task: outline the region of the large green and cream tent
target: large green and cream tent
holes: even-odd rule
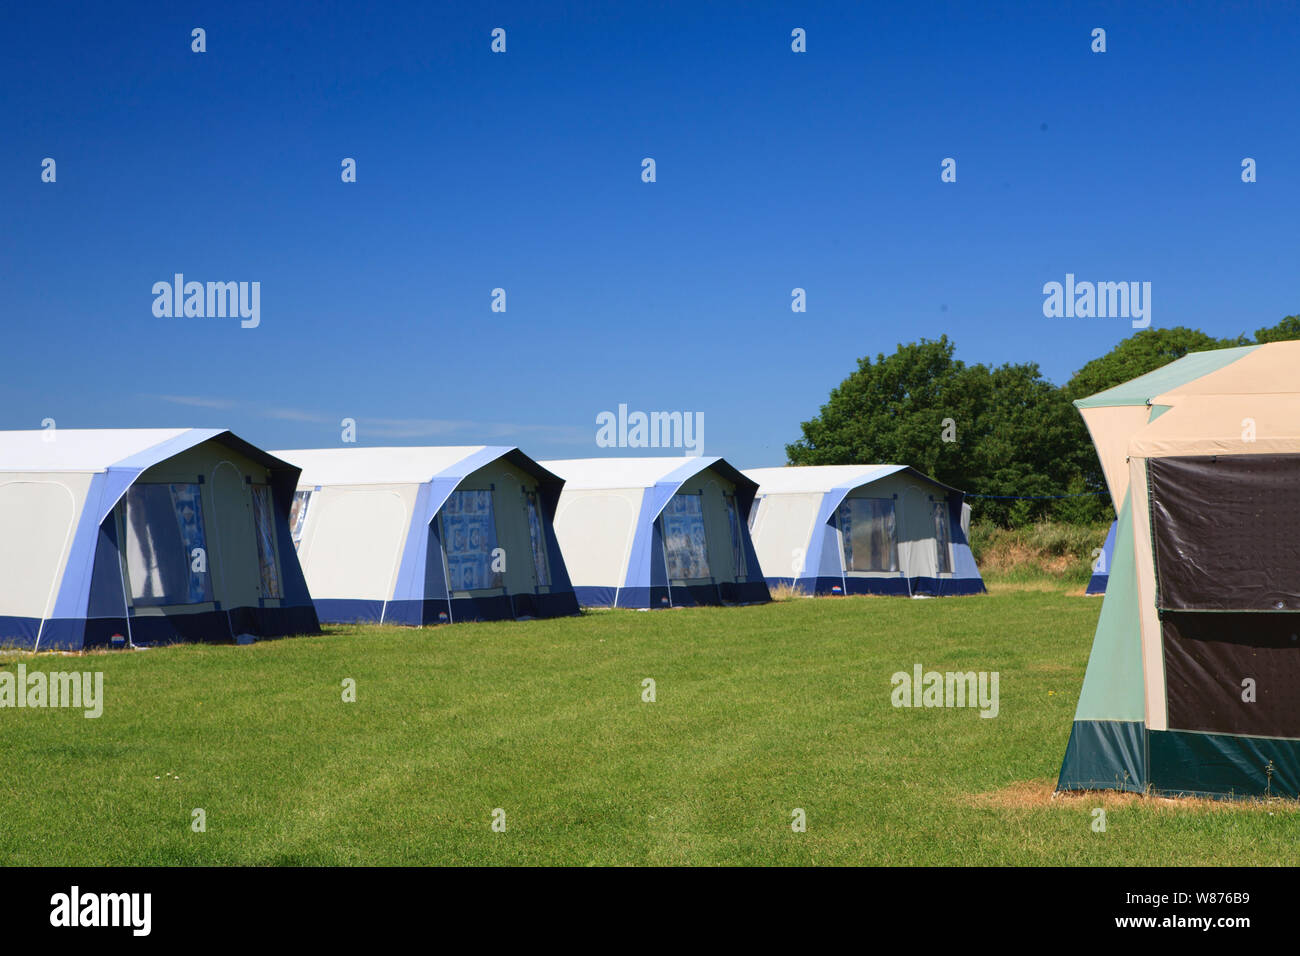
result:
[[[1076,403],[1090,429],[1119,516],[1110,577],[1058,785],[1060,790],[1105,789],[1219,796],[1300,795],[1300,341],[1191,353],[1165,367]]]

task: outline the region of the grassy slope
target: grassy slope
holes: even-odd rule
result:
[[[863,598],[800,600],[753,608],[598,613],[567,620],[455,626],[423,630],[366,628],[245,647],[186,647],[75,658],[42,656],[29,669],[102,668],[108,705],[98,721],[67,711],[0,710],[0,862],[31,864],[400,864],[607,863],[1158,864],[1291,862],[1300,829],[1292,804],[1213,807],[1095,796],[1048,800],[1065,744],[1100,601],[1021,590],[973,598],[920,601]],[[903,710],[890,706],[890,675],[917,662],[936,669],[999,670],[1002,715],[982,720],[974,710]],[[1109,806],[1108,832],[1091,832],[1091,808]],[[492,833],[488,819],[496,806],[507,809],[507,833]],[[340,682],[355,677],[360,701],[342,704]],[[207,810],[208,832],[189,830],[194,807]],[[809,814],[806,834],[789,829],[795,806]],[[657,703],[640,701],[645,676],[657,680]]]
[[[1015,529],[1005,529],[977,521],[971,526],[971,543],[973,554],[986,582],[1016,584],[1044,584],[1067,587],[1073,593],[1082,594],[1092,574],[1092,564],[1103,546],[1109,527],[1108,523],[1093,525],[1073,525],[1060,522],[1043,522]]]

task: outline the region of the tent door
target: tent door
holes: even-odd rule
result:
[[[221,461],[213,469],[211,481],[215,534],[217,544],[216,581],[218,589],[214,597],[227,612],[233,607],[259,607],[260,573],[250,492],[243,473],[230,461]]]

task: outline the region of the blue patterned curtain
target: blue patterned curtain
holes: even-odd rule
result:
[[[442,509],[445,550],[452,589],[461,591],[502,587],[503,574],[492,570],[492,552],[497,548],[497,541],[491,491],[455,491],[448,498]]]
[[[701,495],[678,493],[667,504],[662,514],[662,526],[668,575],[670,580],[691,580],[711,577],[709,565]]]

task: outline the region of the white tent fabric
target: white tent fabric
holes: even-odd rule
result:
[[[806,594],[908,594],[945,595],[978,593],[985,590],[968,544],[968,508],[960,493],[906,466],[874,464],[837,466],[794,466],[746,470],[745,474],[760,485],[751,534],[769,586],[788,586]],[[853,553],[855,543],[860,554],[869,547],[882,559],[869,570],[850,569],[845,556]],[[862,511],[854,518],[854,502],[861,502]],[[844,533],[856,525],[857,535]]]
[[[107,643],[113,632],[130,630],[140,608],[128,604],[123,566],[145,587],[144,577],[158,584],[158,568],[148,565],[137,541],[129,538],[119,560],[116,523],[109,516],[146,471],[212,441],[239,453],[233,456],[270,470],[271,482],[292,485],[291,467],[221,429],[52,429],[0,432],[0,541],[7,546],[0,549],[0,642],[36,649],[78,649]],[[251,608],[239,618],[269,634],[288,622],[309,632],[318,629],[314,612],[307,617],[289,609],[308,605],[295,560],[277,552],[272,565],[287,591],[271,608]],[[187,613],[185,622],[153,613],[150,620],[136,622],[137,631],[199,639],[233,637],[232,607],[203,613]],[[268,514],[263,542],[275,551],[275,529]],[[144,524],[139,529],[150,542],[156,529]],[[213,500],[190,489],[188,501]],[[232,577],[244,569],[230,566]],[[175,536],[176,527],[162,529]]]
[[[720,457],[659,457],[550,460],[541,464],[566,480],[556,519],[556,529],[579,602],[586,606],[644,608],[699,603],[746,603],[770,600],[750,540],[746,520],[753,499],[754,484]],[[729,488],[715,503],[720,507],[730,493],[737,511],[731,545],[738,554],[740,568],[706,585],[689,586],[669,580],[660,517],[686,482],[696,482],[707,473],[718,486]],[[721,548],[716,536],[709,548]]]
[[[0,432],[0,472],[69,472],[92,473],[102,472],[141,453],[184,435],[203,433],[218,434],[216,430],[178,429],[50,429]]]
[[[514,446],[360,447],[282,450],[276,453],[302,467],[296,513],[300,516],[299,555],[322,621],[396,623],[416,626],[461,620],[568,614],[578,611],[551,522],[562,482]],[[468,588],[453,584],[436,517],[469,476],[490,466],[504,472],[512,468],[539,488],[542,502],[528,547],[540,550],[549,579],[531,583],[526,593],[504,581],[499,587]],[[495,504],[483,515],[485,528],[502,520],[495,492],[486,492]]]
[[[431,477],[463,463],[476,461],[489,446],[468,446],[374,447],[287,450],[275,453],[294,461],[302,470],[299,483],[300,487],[320,485],[397,484],[420,484],[429,481]],[[493,449],[498,455],[510,450],[506,448]]]

